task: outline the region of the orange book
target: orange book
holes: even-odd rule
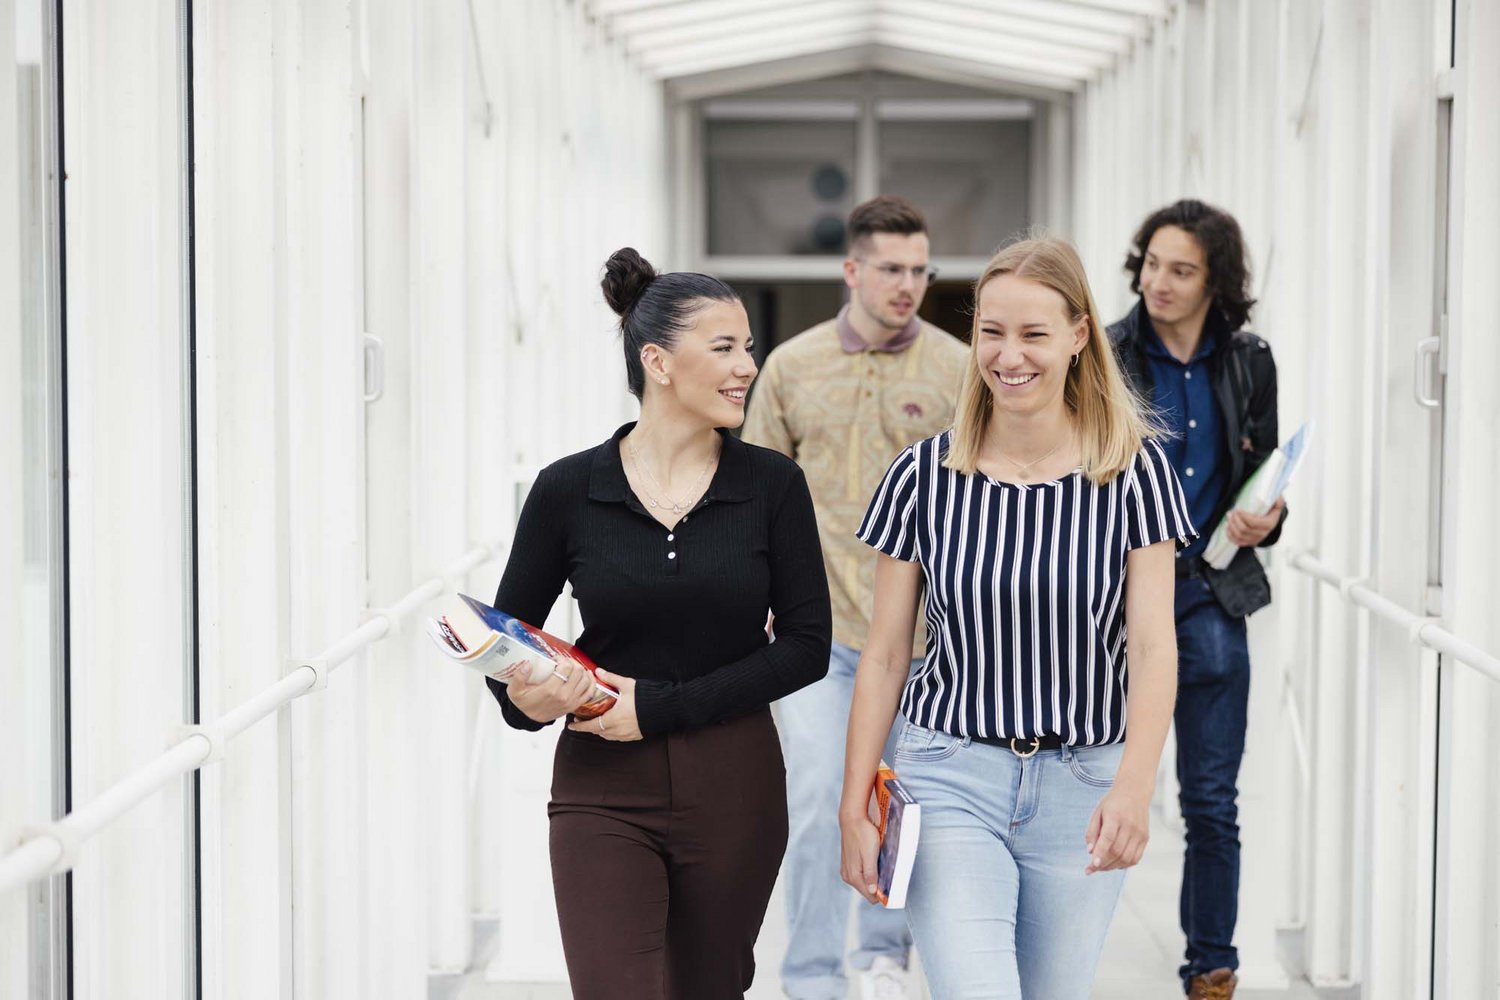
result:
[[[921,807],[887,763],[881,760],[871,797],[869,818],[878,827],[880,842],[877,863],[877,895],[887,908],[897,909],[904,908],[916,854],[920,830]]]

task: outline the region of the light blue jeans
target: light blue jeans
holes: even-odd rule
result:
[[[834,642],[827,677],[776,702],[776,714],[787,774],[789,837],[783,868],[789,943],[781,968],[782,989],[794,1000],[843,1000],[848,994],[844,960],[850,905],[857,906],[857,949],[849,957],[849,966],[865,970],[882,954],[905,965],[911,942],[904,912],[867,904],[841,878],[841,837],[837,816],[842,787],[844,752],[858,650]],[[898,727],[894,729],[885,754],[888,761]]]
[[[1102,948],[1124,881],[1124,870],[1084,875],[1089,859],[1084,837],[1094,809],[1111,784],[1123,752],[1123,744],[1045,751],[1024,760],[1003,746],[974,742],[907,723],[900,733],[892,764],[921,807],[921,829],[906,911],[933,997],[949,1000],[1087,1000]]]

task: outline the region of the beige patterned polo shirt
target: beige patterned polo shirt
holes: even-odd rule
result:
[[[897,350],[863,349],[846,328],[842,341],[838,318],[805,331],[772,351],[755,383],[742,436],[745,441],[780,451],[797,461],[806,474],[814,503],[831,591],[834,641],[858,649],[864,647],[871,617],[876,553],[854,537],[869,501],[890,464],[905,446],[936,434],[952,425],[962,373],[969,360],[968,346],[936,327],[922,322],[909,344]],[[925,638],[919,614],[914,656],[924,652]]]

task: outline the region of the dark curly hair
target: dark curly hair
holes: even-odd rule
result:
[[[1194,199],[1182,199],[1149,215],[1133,238],[1133,244],[1123,266],[1131,276],[1131,291],[1140,294],[1140,277],[1146,250],[1157,230],[1164,226],[1175,226],[1192,235],[1203,249],[1207,263],[1207,286],[1213,300],[1232,330],[1239,330],[1248,322],[1250,311],[1257,301],[1250,295],[1251,284],[1247,253],[1239,225],[1229,213]]]
[[[612,254],[605,265],[601,284],[607,304],[619,316],[629,391],[639,399],[644,394],[645,374],[641,359],[642,348],[648,344],[657,344],[669,351],[676,348],[680,335],[691,326],[692,320],[708,301],[738,302],[739,298],[733,289],[717,278],[696,272],[659,272],[632,247],[624,247]]]

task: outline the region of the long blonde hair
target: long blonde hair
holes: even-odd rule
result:
[[[979,296],[988,281],[1008,273],[1040,283],[1062,295],[1071,321],[1087,320],[1088,335],[1076,366],[1070,366],[1065,374],[1064,400],[1080,435],[1082,470],[1092,482],[1103,485],[1130,467],[1145,440],[1163,433],[1159,423],[1126,383],[1109,344],[1080,259],[1072,245],[1061,238],[1043,235],[1024,238],[1004,247],[989,261],[974,288],[974,320],[971,336],[971,362],[963,377],[951,443],[943,465],[964,474],[974,474],[993,412],[994,398],[980,371],[977,359],[979,340]]]

